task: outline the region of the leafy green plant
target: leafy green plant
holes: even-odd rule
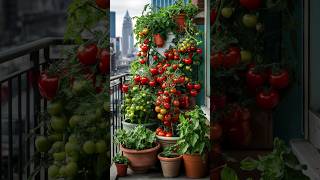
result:
[[[227,166],[226,166],[222,169],[221,174],[221,180],[237,180],[239,179],[235,171],[231,168]]]
[[[119,153],[117,153],[113,158],[113,162],[119,164],[128,164],[129,162],[128,158],[124,156]]]
[[[178,157],[179,155],[176,150],[177,150],[177,147],[175,146],[168,146],[170,147],[165,147],[163,151],[163,152],[160,153],[160,155],[161,157],[172,158]]]
[[[173,17],[180,14],[184,14],[188,17],[194,17],[198,11],[198,7],[191,3],[191,1],[190,1],[187,3],[186,3],[182,0],[177,0],[173,5],[166,8],[166,12],[172,16],[170,17]]]
[[[264,156],[259,156],[257,160],[251,158],[247,158],[241,161],[241,169],[248,171],[257,170],[261,172],[261,179],[264,180],[308,180],[309,178],[302,173],[302,169],[306,169],[306,166],[300,164],[296,157],[292,152],[285,144],[282,140],[276,138],[274,141],[274,147],[273,151],[269,154]]]
[[[203,112],[200,107],[196,106],[195,105],[195,109],[187,112],[183,115],[181,114],[179,118],[180,119],[180,123],[178,126],[180,134],[180,138],[177,142],[178,150],[179,154],[199,154],[204,155],[209,149],[210,143],[208,135],[209,131],[209,126],[206,121],[207,121],[205,114]]]
[[[154,109],[153,99],[153,95],[154,96],[150,88],[145,87],[141,87],[137,85],[133,85],[128,92],[128,93],[125,94],[125,98],[124,103],[122,107],[122,110],[125,114],[125,121],[136,124],[142,124],[150,122],[151,119],[154,119],[155,113],[149,109]]]
[[[115,142],[121,145],[126,148],[131,149],[138,150],[142,150],[149,149],[155,147],[156,143],[156,137],[155,133],[141,125],[138,125],[136,128],[128,131],[121,129],[116,132],[115,137]]]

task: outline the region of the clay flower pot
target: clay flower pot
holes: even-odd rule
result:
[[[156,135],[157,139],[161,146],[161,148],[163,148],[174,145],[176,144],[178,139],[180,138],[178,137],[170,137],[160,136]]]
[[[207,155],[206,154],[204,160],[200,154],[184,154],[183,157],[185,167],[186,175],[187,177],[192,178],[201,178],[205,176],[206,176],[208,167],[207,159]]]
[[[182,156],[182,155],[177,156],[179,157],[169,158],[160,156],[160,154],[158,154],[158,159],[160,160],[163,173],[163,176],[166,177],[177,177],[179,175],[181,162]]]
[[[131,169],[135,172],[138,173],[144,173],[148,171],[152,166],[154,166],[157,161],[157,153],[160,148],[160,144],[158,142],[157,145],[154,147],[149,149],[143,150],[138,150],[128,149],[121,146],[120,147],[121,151],[122,151],[124,156],[128,158],[129,162],[130,162],[129,167]]]
[[[115,163],[117,170],[117,175],[118,177],[122,177],[127,176],[127,171],[128,165],[126,164],[121,164]]]
[[[158,48],[160,48],[164,46],[165,42],[164,38],[159,34],[155,34],[154,37],[154,41]]]
[[[182,31],[185,27],[186,26],[185,21],[186,14],[182,13],[180,14],[179,14],[174,17],[175,19],[175,21],[179,28],[179,31]]]

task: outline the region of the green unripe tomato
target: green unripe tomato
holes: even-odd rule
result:
[[[42,136],[38,136],[35,141],[35,145],[38,152],[46,152],[48,151],[50,147],[50,143],[48,139],[46,137]]]

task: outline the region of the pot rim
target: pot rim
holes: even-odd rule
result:
[[[180,13],[176,15],[175,16],[175,17],[179,17],[186,16],[186,13]]]
[[[142,154],[149,153],[154,151],[158,151],[156,150],[160,149],[160,143],[156,142],[157,145],[155,147],[147,149],[141,150],[136,150],[124,148],[121,144],[120,147],[120,148],[123,152],[131,154]]]
[[[180,161],[181,160],[183,156],[181,155],[180,155],[177,157],[172,158],[164,157],[160,156],[161,153],[160,153],[157,155],[159,160],[161,161],[165,161],[169,162],[174,161]]]
[[[156,135],[157,139],[164,140],[170,140],[174,141],[179,139],[179,137],[168,137]]]
[[[124,166],[128,166],[128,164],[125,164],[115,163],[116,167],[117,165]]]

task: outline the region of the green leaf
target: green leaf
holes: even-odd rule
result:
[[[241,161],[241,167],[240,167],[242,170],[251,171],[257,168],[258,164],[259,163],[255,160],[249,157]]]
[[[191,145],[194,146],[197,142],[199,138],[199,135],[197,134],[193,134],[192,137],[191,141]]]
[[[238,180],[238,177],[236,173],[233,169],[226,166],[226,168],[225,166],[221,172],[221,180]]]

